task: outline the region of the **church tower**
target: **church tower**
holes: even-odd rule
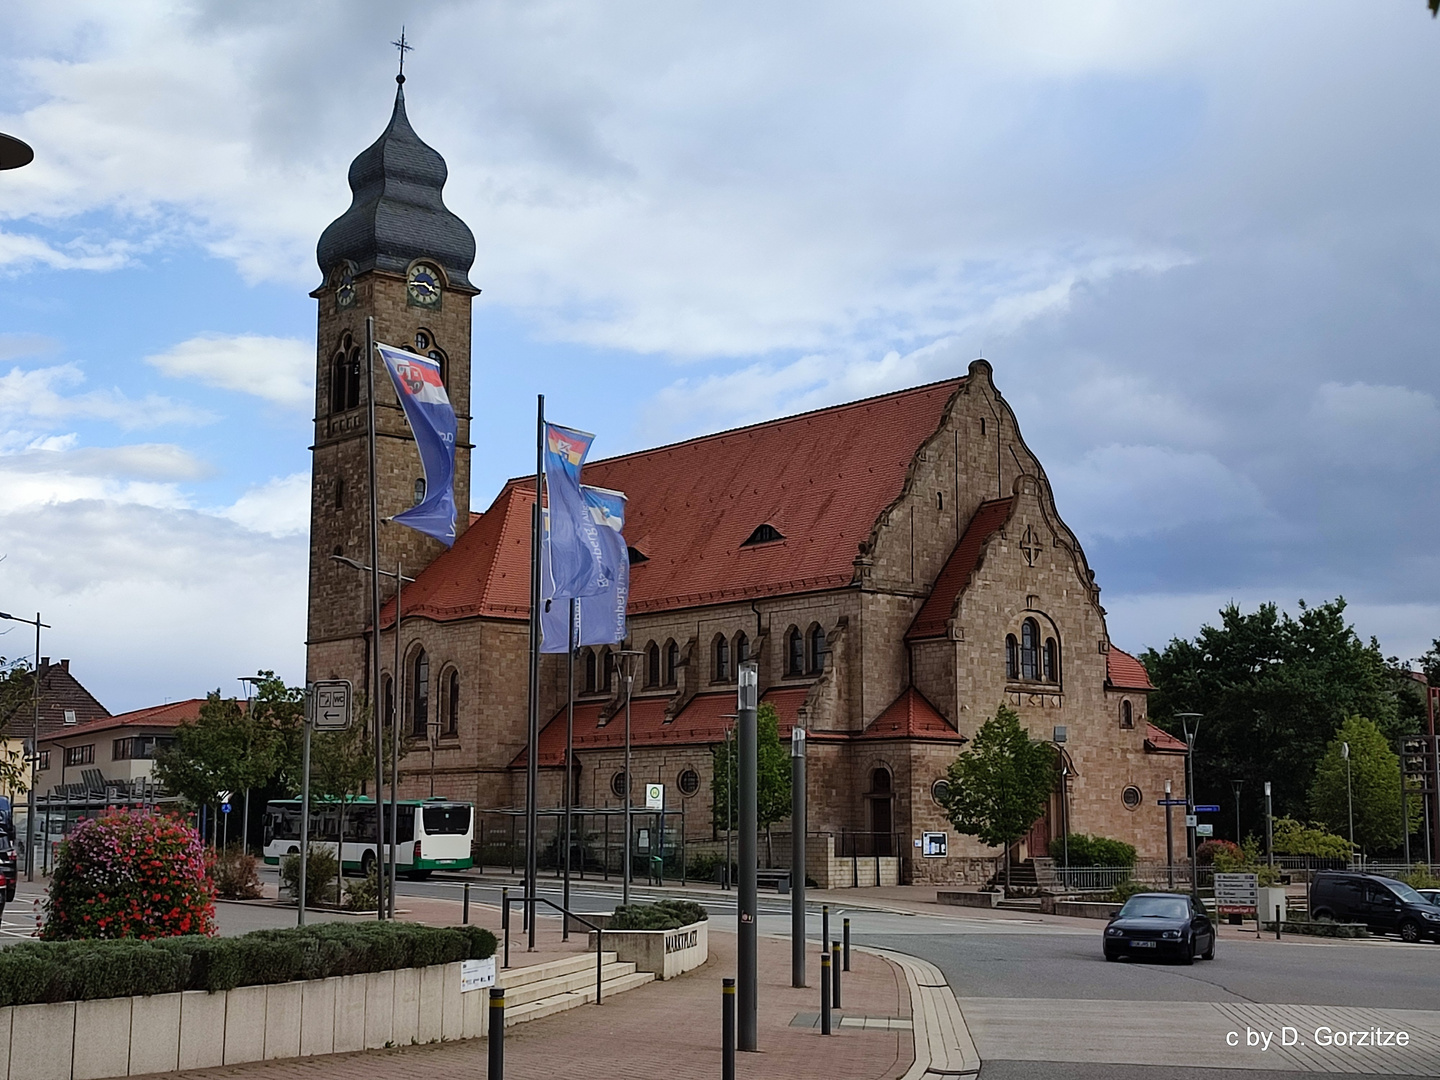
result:
[[[331,558],[338,554],[364,564],[369,562],[367,363],[374,366],[381,567],[393,569],[400,558],[409,577],[445,550],[438,541],[385,520],[424,497],[423,473],[414,440],[382,362],[365,354],[366,318],[375,317],[375,340],[437,358],[457,422],[454,492],[457,537],[468,526],[471,445],[469,441],[471,299],[480,292],[468,280],[476,249],[472,230],[443,204],[442,191],[448,172],[442,156],[418,138],[407,119],[401,73],[391,120],[381,136],[352,162],[348,177],[353,196],[351,207],[324,230],[316,250],[324,283],[310,294],[318,305],[316,405],[312,474],[307,660],[307,678],[349,677],[364,686],[370,577]],[[382,597],[393,594],[394,580],[382,578]]]

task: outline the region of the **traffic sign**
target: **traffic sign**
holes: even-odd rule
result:
[[[664,784],[651,783],[646,785],[645,806],[647,810],[664,810]]]
[[[1258,901],[1258,875],[1249,873],[1215,873],[1214,878],[1214,890],[1218,915],[1255,915]]]
[[[221,803],[220,809],[222,813],[229,814],[232,810],[232,806],[229,802]]]
[[[1185,826],[1188,828],[1196,827],[1198,820],[1195,814],[1187,814],[1185,817]]]
[[[1207,804],[1202,805],[1198,804],[1194,808],[1196,813],[1219,813],[1221,808],[1217,805]]]
[[[1161,799],[1157,800],[1157,805],[1166,806],[1183,806],[1187,805],[1187,800],[1183,799]]]
[[[326,680],[309,684],[307,698],[307,717],[316,731],[348,730],[352,722],[352,685],[349,680]]]
[[[1214,826],[1210,823],[1199,823],[1196,827],[1196,832],[1197,836],[1208,837],[1212,837],[1214,833]]]

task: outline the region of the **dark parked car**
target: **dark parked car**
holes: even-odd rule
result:
[[[1440,942],[1440,907],[1404,882],[1377,875],[1343,872],[1322,872],[1317,874],[1310,890],[1310,911],[1313,918],[1363,923],[1374,933],[1395,933],[1409,943],[1428,937]]]
[[[1150,893],[1133,895],[1106,926],[1103,947],[1106,960],[1116,960],[1123,956],[1150,956],[1176,958],[1187,965],[1198,956],[1206,961],[1215,958],[1216,929],[1207,914],[1193,905],[1191,897],[1169,893]]]
[[[4,904],[13,901],[18,883],[18,864],[16,847],[9,838],[0,833],[0,913],[3,913]]]
[[[1420,889],[1416,891],[1430,903],[1440,906],[1440,889]]]

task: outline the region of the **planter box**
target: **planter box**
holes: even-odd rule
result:
[[[708,921],[702,921],[674,930],[633,930],[606,931],[604,935],[604,950],[616,952],[619,962],[634,963],[637,971],[652,972],[657,980],[674,978],[705,963],[708,958]],[[589,932],[589,946],[592,951],[596,948],[596,933]]]
[[[1369,936],[1368,926],[1361,923],[1312,922],[1304,921],[1286,921],[1281,928],[1284,933],[1312,936],[1339,938],[1361,938]],[[1262,921],[1262,929],[1274,932],[1275,924],[1273,918],[1268,923]]]

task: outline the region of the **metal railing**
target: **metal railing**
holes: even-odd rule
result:
[[[596,1004],[601,1004],[603,1000],[603,940],[604,928],[580,916],[543,896],[528,896],[510,897],[508,888],[502,890],[502,930],[504,939],[503,968],[509,969],[510,939],[510,906],[514,901],[524,905],[538,901],[545,904],[559,912],[563,918],[573,919],[595,931],[597,963]],[[534,918],[533,908],[530,908],[528,918]]]

